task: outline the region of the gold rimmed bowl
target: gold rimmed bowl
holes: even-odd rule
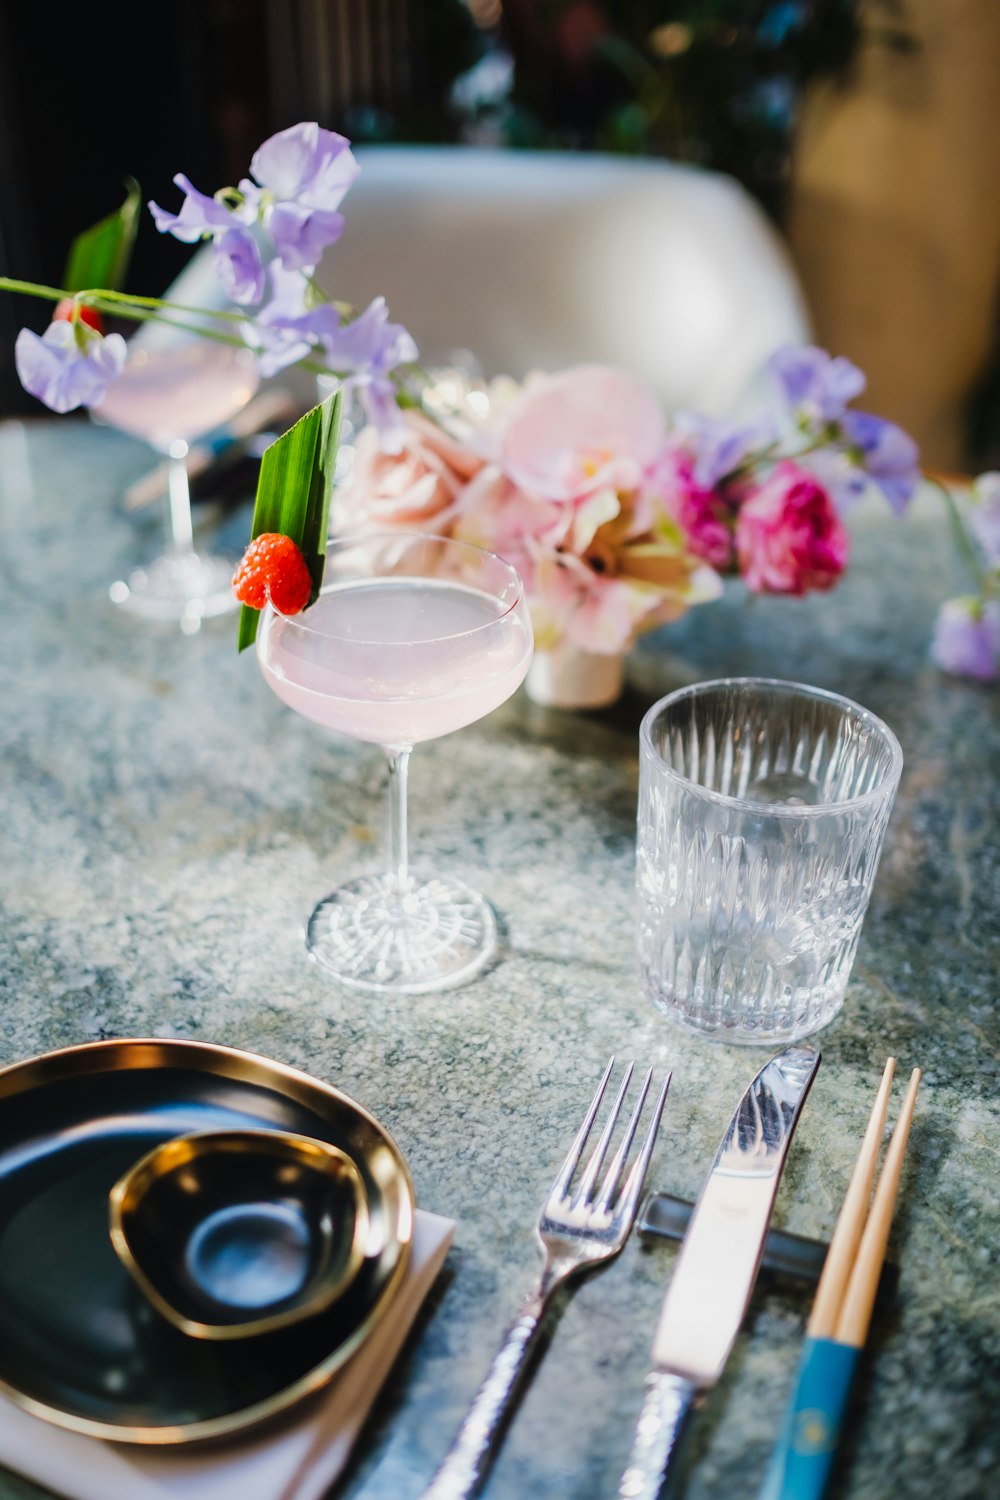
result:
[[[333,1144],[284,1131],[238,1129],[194,1133],[160,1143],[120,1177],[108,1197],[111,1240],[121,1261],[152,1305],[185,1334],[207,1340],[232,1340],[270,1333],[323,1312],[348,1291],[364,1261],[370,1237],[370,1219],[364,1181],[353,1159]]]
[[[208,1043],[144,1038],[101,1041],[52,1052],[0,1071],[0,1394],[47,1422],[106,1441],[162,1445],[198,1443],[258,1427],[327,1383],[391,1314],[407,1266],[413,1229],[414,1194],[404,1158],[388,1131],[362,1106],[328,1083],[267,1058]],[[166,1141],[219,1130],[262,1130],[308,1137],[337,1147],[356,1164],[364,1183],[371,1227],[364,1261],[348,1287],[321,1312],[255,1337],[212,1341],[190,1337],[159,1313],[116,1255],[109,1233],[109,1195],[117,1182],[151,1150]]]

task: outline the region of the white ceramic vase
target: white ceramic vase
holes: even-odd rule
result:
[[[550,650],[536,651],[525,682],[528,697],[541,706],[569,709],[596,709],[610,705],[620,697],[624,684],[625,653],[610,655],[592,653],[564,643]]]

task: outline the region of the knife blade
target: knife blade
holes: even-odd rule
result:
[[[653,1364],[629,1462],[619,1484],[619,1500],[657,1500],[663,1489],[687,1418],[697,1401],[718,1381],[741,1324],[758,1271],[774,1201],[794,1129],[820,1062],[819,1050],[805,1043],[787,1047],[762,1068],[745,1092],[729,1124],[693,1213],[666,1293],[652,1347]]]

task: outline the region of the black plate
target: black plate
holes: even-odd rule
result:
[[[126,1040],[66,1049],[0,1071],[0,1388],[21,1406],[64,1427],[123,1442],[170,1443],[217,1436],[257,1422],[323,1384],[381,1320],[406,1266],[412,1229],[413,1191],[403,1157],[385,1129],[348,1097],[302,1073],[247,1053],[192,1042]],[[301,1324],[235,1344],[206,1345],[179,1332],[147,1302],[115,1255],[108,1229],[108,1193],[122,1172],[156,1144],[180,1133],[249,1126],[282,1128],[328,1141],[352,1155],[364,1176],[373,1222],[372,1250],[347,1295],[327,1311]]]

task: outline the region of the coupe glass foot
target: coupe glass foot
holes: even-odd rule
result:
[[[135,569],[128,577],[113,584],[109,591],[111,600],[125,611],[148,619],[177,622],[186,633],[196,633],[203,619],[223,614],[238,607],[230,582],[237,563],[229,558],[191,553],[159,557],[146,568]]]
[[[491,908],[481,896],[457,880],[413,877],[402,889],[389,876],[366,876],[345,883],[320,902],[309,919],[306,935],[308,951],[315,961],[349,987],[392,993],[421,993],[451,988],[465,982],[482,967],[496,947],[496,922]]]

